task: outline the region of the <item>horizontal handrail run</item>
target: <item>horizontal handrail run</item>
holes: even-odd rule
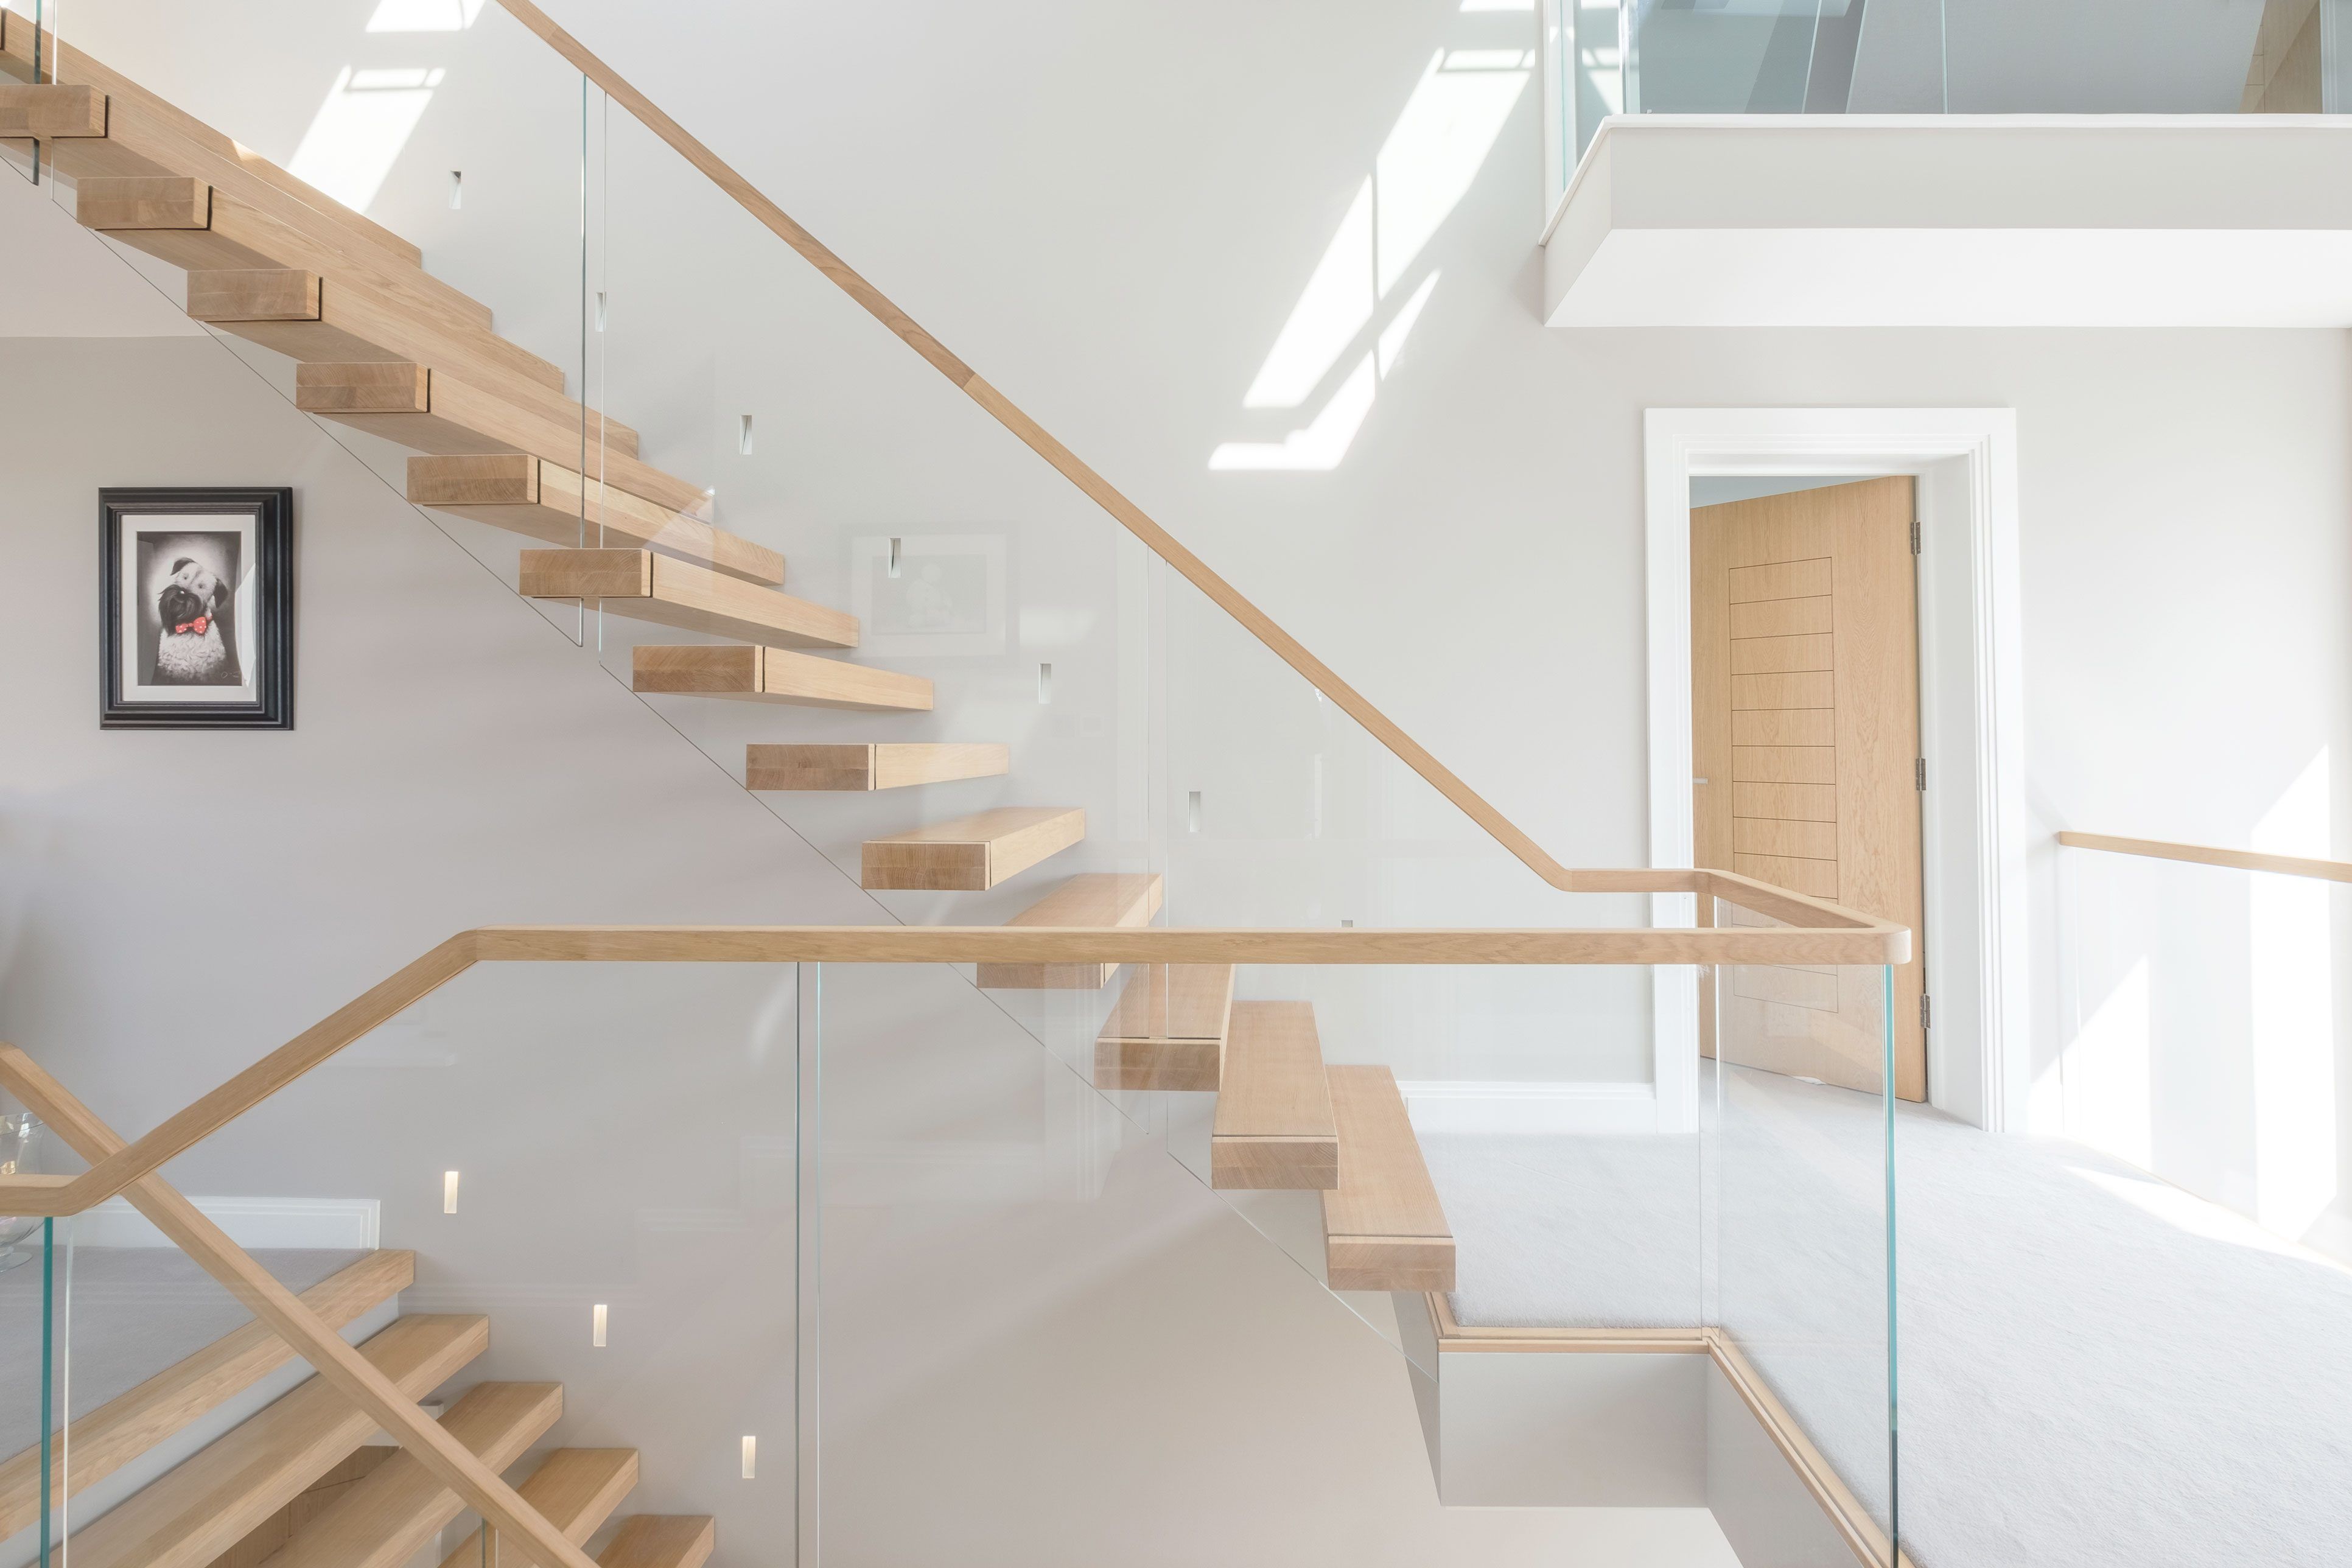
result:
[[[2060,845],[2099,851],[2352,883],[2352,863],[2328,859],[2278,855],[2212,847],[2066,831],[2055,835]]]
[[[1670,876],[1734,901],[1814,910],[1837,923],[1822,926],[1477,930],[1274,930],[944,927],[516,926],[479,928],[452,937],[76,1177],[0,1177],[0,1214],[58,1215],[76,1214],[121,1191],[478,963],[1038,963],[1486,965],[1901,963],[1909,957],[1909,931],[1774,889],[1748,889],[1726,873],[1635,873],[1644,879]]]

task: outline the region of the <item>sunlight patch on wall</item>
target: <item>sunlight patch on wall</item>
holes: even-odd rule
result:
[[[1363,355],[1308,424],[1277,442],[1224,442],[1213,448],[1208,465],[1217,470],[1328,471],[1341,462],[1436,284],[1434,270],[1400,300],[1401,286],[1473,184],[1533,73],[1532,50],[1465,48],[1434,51],[1375,158],[1372,174],[1360,186],[1243,399],[1244,409],[1302,408],[1352,353]],[[1464,9],[1528,9],[1473,3]]]
[[[2255,872],[2250,875],[2250,924],[2257,1214],[2263,1225],[2291,1237],[2302,1237],[2330,1207],[2338,1191],[2330,883],[2312,879]],[[2256,852],[2324,858],[2330,856],[2329,758],[2324,747],[2252,833],[2251,846]]]
[[[2152,1163],[2152,1041],[2148,960],[2140,957],[2102,1002],[2064,1051],[2063,1069],[2068,1131],[2085,1144],[2145,1169]]]
[[[470,28],[478,19],[486,0],[380,0],[365,28],[370,33],[456,32]]]
[[[441,68],[359,68],[344,67],[304,135],[289,166],[292,174],[352,208],[362,211],[373,201],[446,73]]]

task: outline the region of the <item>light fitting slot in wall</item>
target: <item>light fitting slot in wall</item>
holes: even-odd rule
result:
[[[748,1480],[755,1479],[757,1435],[744,1435],[740,1441],[740,1466],[741,1479]]]
[[[1042,705],[1049,705],[1052,700],[1053,665],[1049,662],[1041,662],[1038,667],[1038,702]]]
[[[605,331],[608,318],[608,302],[606,290],[599,289],[595,295],[594,318],[594,330],[600,333]]]
[[[444,1172],[443,1212],[446,1215],[457,1214],[460,1182],[460,1173],[455,1170]]]
[[[592,1305],[591,1339],[591,1348],[607,1348],[608,1306],[603,1302]]]
[[[893,580],[900,577],[902,567],[901,553],[902,539],[894,535],[889,539],[887,569],[887,575]]]
[[[753,416],[750,414],[740,415],[739,441],[739,450],[741,455],[750,456],[753,451]]]
[[[1198,834],[1202,829],[1202,792],[1196,790],[1188,793],[1188,833]]]
[[[462,206],[463,189],[462,184],[462,171],[452,170],[450,174],[449,195],[449,206],[451,210],[460,210]]]

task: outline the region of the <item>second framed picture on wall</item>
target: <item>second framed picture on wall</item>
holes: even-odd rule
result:
[[[101,728],[293,728],[293,504],[291,489],[222,488],[110,488],[100,491]]]

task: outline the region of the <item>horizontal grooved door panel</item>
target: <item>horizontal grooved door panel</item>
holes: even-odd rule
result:
[[[1734,868],[1738,872],[1813,896],[1835,900],[1838,895],[1838,869],[1836,862],[1785,857],[1737,854]]]
[[[1835,783],[1835,747],[1778,746],[1774,747],[1733,747],[1733,779],[1739,783],[1767,783],[1827,784]]]
[[[1732,710],[1812,709],[1824,710],[1833,707],[1833,682],[1831,671],[1818,671],[1744,675],[1729,677]]]
[[[1734,639],[1824,633],[1832,631],[1832,595],[1823,595],[1741,603],[1729,606],[1729,636]]]
[[[1735,852],[1831,860],[1838,858],[1838,836],[1835,823],[1816,821],[1734,817],[1733,838]]]
[[[1832,592],[1832,569],[1830,558],[1822,558],[1733,568],[1729,570],[1729,603],[1735,605],[1754,601],[1826,596]]]
[[[1796,636],[1735,638],[1730,642],[1730,668],[1734,676],[1748,674],[1831,670],[1832,637],[1825,633]]]
[[[1835,713],[1832,708],[1783,710],[1749,710],[1735,711],[1731,717],[1731,742],[1736,745],[1835,745]]]
[[[1735,784],[1733,794],[1733,817],[1834,823],[1836,819],[1836,796],[1834,784]]]

